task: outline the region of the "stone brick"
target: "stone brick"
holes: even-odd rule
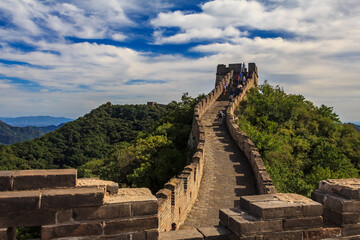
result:
[[[55,224],[55,218],[56,210],[35,210],[33,211],[25,211],[13,213],[4,213],[0,214],[0,228],[8,227],[29,226],[37,226],[44,225]]]
[[[132,216],[136,216],[151,215],[156,215],[158,212],[158,206],[157,201],[145,201],[147,202],[142,201],[140,202],[134,202],[131,204],[131,208]]]
[[[125,219],[106,221],[105,224],[104,231],[106,235],[121,234],[119,233],[133,232],[140,231],[148,229],[153,229],[158,227],[158,218],[156,217],[143,217],[145,218]]]
[[[338,238],[341,234],[341,229],[339,228],[318,228],[316,229],[312,229],[303,231],[303,239],[306,240],[322,239],[329,238],[334,238],[338,239]]]
[[[332,194],[328,194],[324,201],[324,206],[329,209],[332,209],[333,211],[342,212],[356,212],[360,213],[360,201],[355,200],[351,200],[337,195]]]
[[[266,233],[263,235],[262,240],[303,240],[303,232],[301,231],[284,231],[284,232]]]
[[[229,218],[232,216],[239,216],[241,212],[240,210],[233,208],[229,209],[220,209],[219,212],[219,217],[221,224],[225,225],[223,226],[228,226],[229,224]]]
[[[346,236],[359,235],[360,233],[360,223],[358,223],[356,224],[345,225],[343,228],[342,226],[342,236]]]
[[[4,239],[5,240],[7,237],[7,228],[3,228],[1,229],[0,230],[0,239]]]
[[[203,235],[205,240],[228,240],[231,233],[226,227],[219,225],[221,226],[205,227],[198,228],[198,231]]]
[[[102,228],[101,223],[72,223],[74,224],[58,225],[42,226],[41,238],[44,240],[56,238],[66,238],[70,237],[89,236],[94,236],[101,235],[102,233]]]
[[[10,191],[11,189],[11,178],[15,171],[0,171],[0,191]]]
[[[241,235],[247,235],[270,232],[278,232],[283,230],[282,220],[270,220],[264,221],[247,214],[241,214],[241,216],[234,216],[230,217],[229,222],[229,226],[228,228],[233,232],[240,236]]]
[[[325,197],[329,194],[327,194],[318,189],[316,189],[313,193],[312,191],[311,197],[314,201],[318,202],[324,205],[324,201]]]
[[[61,209],[56,212],[56,222],[57,224],[62,223],[68,222],[73,220],[73,214],[72,209]]]
[[[319,217],[307,217],[303,218],[285,219],[283,221],[283,226],[285,231],[289,230],[306,229],[315,228],[319,228],[323,226],[323,220],[321,216],[317,216]]]
[[[306,216],[321,216],[323,213],[323,205],[317,202],[314,201],[312,202],[307,203],[302,206],[303,210],[303,215]]]
[[[182,230],[165,232],[161,232],[159,235],[159,240],[202,240],[204,239],[202,234],[200,233],[195,229],[190,229],[188,230]]]
[[[242,196],[240,199],[240,205],[241,209],[245,211],[249,211],[250,207],[250,203],[260,202],[267,201],[273,201],[278,200],[272,194],[268,194],[266,195],[260,195]]]
[[[144,231],[146,232],[146,239],[149,240],[157,240],[159,237],[159,231],[156,229],[151,229],[153,230],[148,230]]]
[[[0,213],[10,212],[25,211],[38,209],[39,205],[39,198],[40,192],[38,191],[10,191],[8,192],[1,192],[0,197]]]
[[[139,231],[141,232],[136,232],[132,234],[131,240],[148,240],[146,239],[146,235],[145,231]]]
[[[354,224],[360,222],[360,213],[352,212],[344,212],[340,213],[327,208],[326,209],[325,207],[323,216],[328,220],[333,223],[340,226],[347,224]]]
[[[121,218],[130,217],[131,215],[131,209],[130,204],[126,204],[122,203],[120,204],[107,204],[100,206],[92,207],[88,207],[74,208],[73,211],[73,216],[74,220],[78,221],[89,220],[113,219],[117,218]]]
[[[258,202],[250,203],[250,209],[249,211],[256,216],[263,219],[270,219],[287,218],[294,217],[303,216],[303,214],[302,205],[297,203],[292,203],[280,201],[269,201],[265,202]]]
[[[70,208],[86,206],[97,206],[102,205],[104,196],[104,190],[95,187],[90,188],[77,188],[61,189],[57,189],[43,190],[41,198],[41,208],[45,209],[52,208],[57,208],[55,209],[64,208]]]
[[[20,190],[37,189],[45,188],[68,187],[75,187],[76,183],[76,179],[77,173],[76,169],[56,169],[52,170],[28,170],[16,171],[13,181],[13,190]]]

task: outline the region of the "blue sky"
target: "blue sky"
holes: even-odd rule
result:
[[[266,79],[273,85],[281,84],[288,93],[301,94],[318,105],[323,104],[333,107],[343,121],[360,121],[360,5],[358,0],[253,0],[176,1],[164,0],[109,0],[105,1],[91,0],[49,0],[45,1],[27,0],[0,0],[0,116],[9,117],[35,115],[49,115],[76,118],[109,101],[115,104],[138,103],[153,101],[164,103],[180,99],[182,93],[187,92],[193,96],[211,91],[214,84],[217,63],[254,62],[258,65],[261,83]]]

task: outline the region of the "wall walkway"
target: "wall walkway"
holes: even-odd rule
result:
[[[206,162],[204,166],[203,175],[201,182],[201,188],[199,189],[198,198],[188,216],[184,224],[181,228],[214,226],[219,224],[219,209],[228,208],[239,207],[240,196],[247,195],[251,195],[255,194],[254,182],[246,159],[244,155],[238,148],[227,132],[225,124],[219,126],[217,119],[217,113],[221,110],[225,111],[229,101],[216,101],[212,106],[203,116],[202,121],[204,125],[205,133],[205,156]]]

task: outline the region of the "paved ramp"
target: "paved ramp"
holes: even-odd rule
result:
[[[197,200],[194,205],[181,229],[196,227],[213,226],[219,224],[219,209],[238,207],[240,196],[245,195],[251,195],[255,194],[255,188],[251,172],[244,155],[235,144],[228,133],[225,125],[219,126],[217,120],[217,113],[221,110],[225,111],[228,101],[216,101],[212,107],[204,114],[202,121],[205,126],[205,157],[206,161],[204,167],[204,171]]]

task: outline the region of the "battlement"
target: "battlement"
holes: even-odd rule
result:
[[[145,239],[158,239],[157,200],[148,189],[118,189],[118,183],[96,179],[77,179],[77,170],[71,169],[58,170],[41,170],[7,171],[0,172],[0,239],[16,239],[16,227],[33,226],[41,226],[41,239],[66,239],[76,237],[84,237],[93,239],[116,238],[127,238],[141,236]]]

